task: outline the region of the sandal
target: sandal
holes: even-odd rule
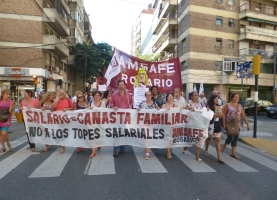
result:
[[[198,162],[202,162],[204,161],[200,158],[195,158]]]
[[[101,147],[97,147],[97,150],[100,151],[101,149]]]
[[[226,164],[225,163],[222,159],[221,157],[219,160],[218,158],[218,162],[222,164]]]
[[[86,149],[87,148],[81,148],[81,150],[83,153]]]
[[[48,150],[48,146],[46,146],[43,148],[43,152],[47,152]]]
[[[12,150],[12,147],[10,143],[7,144],[7,145],[10,151]]]
[[[210,156],[209,152],[207,151],[205,151],[204,155],[205,153],[205,156]]]
[[[66,153],[65,152],[65,148],[63,147],[61,147],[60,154]]]
[[[76,150],[78,154],[81,150],[81,148],[79,147],[77,147],[77,150]]]
[[[145,158],[145,160],[149,160],[150,158],[150,153],[146,153]]]
[[[183,154],[186,154],[186,151],[185,146],[182,151]]]
[[[225,150],[224,145],[221,145],[221,153],[224,153]]]
[[[33,152],[36,152],[36,148],[31,148],[32,153]]]
[[[232,157],[236,159],[241,159],[236,155],[229,155]]]
[[[167,158],[169,159],[173,159],[172,158],[171,154],[167,154]]]
[[[4,148],[5,149],[1,149],[0,154],[1,154],[7,151],[6,150],[5,148]]]
[[[89,157],[90,158],[92,158],[96,156],[96,153],[92,153]]]

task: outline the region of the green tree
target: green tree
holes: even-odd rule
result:
[[[139,58],[143,60],[151,62],[155,62],[159,60],[160,57],[161,59],[161,55],[159,54],[146,54],[142,55],[139,50],[140,49],[136,49],[135,52],[135,57]]]
[[[111,60],[112,56],[112,46],[106,43],[98,43],[90,45],[84,43],[82,44],[77,44],[73,49],[73,53],[75,56],[75,63],[74,67],[78,73],[83,78],[85,82],[91,82],[93,76],[97,77],[102,77],[103,75],[104,67],[108,66]]]

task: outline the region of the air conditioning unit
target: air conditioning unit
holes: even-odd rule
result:
[[[56,73],[60,72],[59,71],[59,68],[57,67],[53,67],[53,71]]]

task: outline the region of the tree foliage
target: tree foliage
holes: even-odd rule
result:
[[[86,76],[86,82],[94,76],[97,77],[102,77],[103,75],[104,67],[108,66],[111,60],[112,56],[112,46],[106,43],[98,43],[90,45],[84,44],[86,43],[80,44],[79,42],[73,49],[73,53],[75,56],[74,61],[75,59],[75,64],[74,66],[76,70],[81,76],[84,79]],[[85,69],[85,65],[87,65],[86,70]]]
[[[161,55],[159,54],[146,54],[142,55],[139,50],[140,49],[136,49],[135,53],[135,57],[139,58],[143,60],[151,62],[155,62],[159,60],[160,57],[161,59]]]

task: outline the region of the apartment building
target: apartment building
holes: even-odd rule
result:
[[[250,60],[253,52],[263,54],[263,63],[259,85],[261,92],[258,97],[270,100],[273,81],[273,43],[277,41],[275,32],[276,26],[274,26],[276,19],[276,1],[259,1],[219,0],[212,1],[190,0],[153,0],[152,4],[154,9],[152,24],[152,34],[156,36],[152,49],[154,53],[160,53],[162,56],[162,60],[166,60],[179,57],[181,65],[183,88],[186,93],[192,91],[195,85],[198,90],[201,82],[203,82],[206,95],[210,95],[210,91],[214,89],[221,91],[222,96],[225,100],[229,99],[231,93],[235,92],[242,93],[241,78],[237,77],[236,69],[238,64]],[[244,92],[242,96],[250,98],[254,96],[254,81],[252,78],[244,79]],[[261,9],[259,12],[254,5],[259,5]],[[249,26],[255,26],[253,27],[250,31]],[[256,34],[253,31],[254,27]],[[267,29],[267,35],[265,29]]]
[[[63,88],[72,94],[76,91],[76,74],[73,69],[68,63],[70,53],[69,46],[74,44],[73,40],[82,42],[84,27],[83,16],[78,19],[76,27],[72,28],[71,23],[75,16],[71,11],[70,5],[74,2],[83,5],[83,0],[35,0],[37,1],[29,0],[25,1],[17,0],[12,1],[0,1],[0,25],[2,29],[0,35],[0,88],[5,89],[10,89],[14,98],[19,101],[23,94],[24,89],[35,89],[39,91],[43,90],[48,91],[52,91]],[[40,82],[38,85],[34,85],[33,79],[33,75],[37,76]],[[81,30],[78,34],[72,34],[74,28],[76,33],[77,28]]]
[[[142,52],[142,48],[146,48],[143,46],[142,47],[143,42],[147,39],[148,41],[149,37],[148,38],[147,35],[152,24],[152,15],[153,13],[152,4],[149,4],[147,9],[143,9],[139,15],[136,21],[136,23],[132,26],[131,49],[131,53],[133,56],[136,50],[138,50],[141,54]]]
[[[261,74],[259,77],[259,98],[263,99],[272,100],[272,94],[276,97],[276,93],[273,89],[274,69],[274,44],[277,43],[277,1],[269,0],[262,0],[248,1],[242,0],[244,1],[240,1],[239,10],[239,20],[240,25],[239,36],[239,55],[242,61],[250,61],[252,56],[256,54],[261,54]],[[248,85],[244,89],[244,96],[253,96],[254,86],[253,88],[254,81],[253,79],[248,81]]]

